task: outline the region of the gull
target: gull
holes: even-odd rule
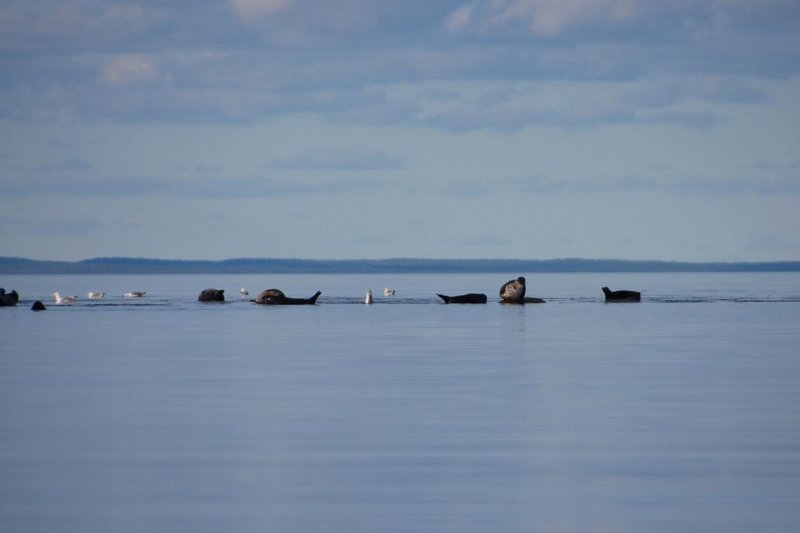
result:
[[[369,289],[366,294],[365,303],[366,304],[372,304],[373,302],[373,295],[371,289]]]
[[[241,299],[246,297],[249,296],[249,292],[246,288],[242,287],[239,292],[240,292]]]
[[[87,294],[88,298],[93,299],[101,299],[105,297],[105,292],[99,292],[89,291]]]
[[[75,302],[78,298],[78,296],[63,296],[57,291],[53,293],[53,297],[55,298],[56,304],[60,305],[63,304],[70,304]]]
[[[386,288],[384,290],[384,296],[394,296],[396,291],[394,290],[396,289]]]
[[[129,291],[131,292],[126,292],[124,295],[125,298],[138,298],[142,297],[147,293],[143,291]]]

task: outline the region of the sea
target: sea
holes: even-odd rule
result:
[[[800,530],[800,273],[615,273],[533,274],[513,272],[461,274],[3,275],[0,286],[20,292],[20,305],[0,308],[0,532],[268,532],[307,533],[330,532],[784,532]],[[279,288],[292,298],[323,292],[315,306],[259,306],[248,300],[267,288]],[[499,286],[521,274],[527,278],[528,295],[545,299],[543,304],[499,304]],[[445,305],[435,294],[487,293],[487,305]],[[642,291],[641,303],[604,303],[602,287]],[[225,289],[226,303],[202,304],[196,298],[204,288]],[[52,292],[80,297],[73,305],[55,305]],[[32,301],[42,299],[48,310],[31,312]],[[87,291],[104,291],[105,299],[88,300]],[[146,291],[143,298],[124,298],[127,291]],[[363,304],[368,288],[374,292],[374,304]]]

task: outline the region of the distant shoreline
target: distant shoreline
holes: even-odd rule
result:
[[[406,258],[342,260],[243,258],[220,260],[177,260],[115,257],[95,258],[79,261],[59,261],[37,260],[13,257],[0,257],[0,274],[43,274],[183,274],[342,273],[482,273],[486,272],[559,273],[660,272],[800,272],[800,261],[756,262],[694,262],[572,258],[537,260],[497,259],[432,259]]]

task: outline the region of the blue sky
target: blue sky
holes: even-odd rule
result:
[[[0,14],[0,255],[73,260],[99,256],[213,259],[240,257],[353,258],[419,257],[543,259],[565,257],[722,261],[800,260],[800,4],[794,0],[673,0],[435,0],[396,2],[365,0],[256,0],[111,2],[96,0],[2,0]]]

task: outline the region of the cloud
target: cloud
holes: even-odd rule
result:
[[[401,157],[390,155],[381,151],[341,151],[333,153],[302,154],[280,159],[274,159],[267,162],[263,165],[270,169],[287,170],[334,171],[396,170],[404,168],[407,162]]]
[[[693,196],[717,196],[726,195],[769,196],[800,195],[800,182],[794,178],[757,176],[752,175],[748,177],[730,178],[718,178],[698,176],[671,178],[636,177],[620,178],[607,178],[603,177],[582,179],[566,177],[552,177],[534,176],[523,178],[506,178],[498,180],[504,187],[523,194],[579,194],[649,192],[662,192],[670,195]]]
[[[314,114],[338,122],[419,125],[459,131],[483,128],[512,132],[533,124],[569,124],[578,127],[636,119],[670,121],[697,127],[719,119],[712,111],[691,118],[678,106],[688,101],[750,105],[766,101],[766,95],[753,80],[790,76],[800,72],[800,44],[794,23],[800,24],[800,8],[791,2],[770,1],[755,8],[743,2],[717,0],[704,4],[647,0],[482,0],[426,3],[409,8],[401,3],[306,0],[302,5],[285,0],[231,0],[227,3],[198,4],[188,11],[181,2],[168,1],[127,6],[97,2],[68,4],[45,1],[0,8],[5,70],[0,90],[0,115],[19,121],[90,120],[194,122],[250,122],[293,114]],[[523,107],[502,104],[519,85],[567,81],[586,89],[575,101],[591,100],[595,82],[629,82],[629,94],[616,102],[621,109],[613,110],[606,104],[592,115],[531,103]],[[438,108],[427,114],[418,102],[385,92],[398,84],[423,86],[436,81],[440,102],[462,99],[449,85],[478,80],[493,84],[495,93],[485,95],[483,115],[474,100],[460,112]],[[241,18],[263,23],[242,26]],[[421,97],[432,102],[432,92]]]
[[[449,33],[456,33],[468,27],[470,23],[470,19],[474,8],[473,4],[467,4],[456,9],[449,14],[445,20],[444,25],[444,29]]]
[[[380,189],[389,185],[390,181],[372,177],[359,177],[320,179],[316,180],[260,177],[225,178],[202,176],[199,177],[176,179],[137,177],[106,179],[98,178],[29,178],[4,185],[4,195],[18,197],[32,197],[57,195],[87,197],[163,196],[173,198],[262,198],[269,197],[346,194]]]
[[[534,34],[544,37],[553,37],[569,29],[582,26],[615,23],[630,23],[641,15],[641,6],[645,4],[638,0],[518,0],[505,7],[498,15],[499,20],[504,21],[523,20]]]
[[[620,102],[627,105],[645,108],[658,108],[667,107],[690,100],[711,102],[748,104],[765,102],[767,98],[765,91],[754,86],[751,81],[738,77],[725,77],[718,75],[701,75],[696,77],[666,78],[658,80],[651,80],[639,86],[628,91],[619,98]]]
[[[14,6],[0,7],[0,35],[5,35],[0,45],[5,53],[40,54],[60,56],[91,51],[106,52],[138,41],[138,48],[144,46],[150,35],[164,34],[163,18],[168,10],[143,7],[139,5],[123,5],[119,3],[95,2],[58,2],[45,0],[40,2],[17,2]]]
[[[97,228],[102,226],[102,222],[98,217],[90,215],[50,216],[46,215],[32,219],[18,217],[0,216],[0,223],[3,227],[16,233],[24,235],[49,236],[53,237],[70,236],[83,236],[93,233]]]
[[[666,124],[680,126],[687,128],[698,129],[707,129],[725,122],[723,118],[711,111],[689,111],[677,109],[667,109],[653,112],[645,111],[638,113],[636,122],[646,124]]]
[[[476,235],[466,239],[463,239],[457,242],[457,246],[468,247],[475,247],[482,248],[487,247],[491,248],[496,247],[504,247],[512,245],[512,241],[498,237],[492,234],[484,234],[482,235]]]
[[[586,27],[617,27],[630,25],[646,16],[651,10],[648,2],[641,0],[479,0],[454,9],[448,16],[445,23],[445,29],[450,32],[467,31],[482,35],[490,35],[520,30],[541,38],[554,38],[565,32]]]
[[[453,197],[465,199],[472,199],[481,198],[490,195],[493,191],[491,186],[485,182],[473,181],[464,181],[462,180],[457,183],[452,184],[436,192],[447,197]]]
[[[589,40],[611,40],[618,42],[634,39],[644,43],[675,42],[687,37],[702,38],[703,34],[715,37],[728,33],[794,33],[800,14],[797,3],[790,0],[778,0],[756,3],[738,0],[710,0],[706,2],[665,2],[658,0],[476,0],[453,9],[446,19],[445,27],[448,31],[489,37],[511,36],[518,38],[527,35],[534,38],[554,41],[567,34],[581,42]]]
[[[113,85],[127,85],[132,83],[147,82],[151,81],[157,78],[158,72],[154,61],[142,55],[134,54],[125,54],[114,57],[105,67],[102,72],[101,77],[104,82]]]

